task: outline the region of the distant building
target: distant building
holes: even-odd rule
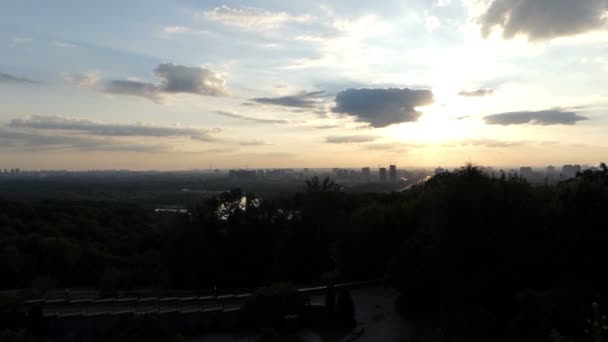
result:
[[[533,171],[531,167],[520,167],[520,176],[523,178],[527,179],[531,179],[532,177],[532,173]]]
[[[379,179],[382,183],[383,182],[387,181],[387,169],[385,168],[379,168]]]
[[[391,182],[395,182],[397,179],[397,169],[396,165],[390,165],[389,168],[389,178]]]
[[[369,167],[366,167],[362,168],[362,176],[364,179],[368,179],[370,178],[371,170]]]
[[[229,170],[229,175],[231,178],[235,178],[241,180],[247,180],[256,179],[257,175],[257,174],[256,170]]]
[[[566,179],[574,178],[578,172],[581,172],[581,168],[582,169],[580,165],[564,165],[562,168],[562,177]]]

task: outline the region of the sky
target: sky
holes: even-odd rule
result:
[[[468,162],[494,166],[542,166],[575,163],[597,165],[608,157],[608,87],[608,0],[523,0],[279,1],[110,0],[102,1],[51,0],[1,0],[0,23],[0,168],[88,170],[92,169],[173,170],[217,168],[374,167],[395,163],[401,167],[459,166]]]

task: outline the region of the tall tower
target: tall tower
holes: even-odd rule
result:
[[[366,167],[362,168],[362,177],[365,179],[369,179],[370,175],[370,169],[369,167]]]
[[[387,179],[387,169],[383,167],[379,168],[379,179],[381,182],[385,182]]]
[[[389,166],[389,178],[391,182],[396,182],[397,180],[397,168],[395,164]]]

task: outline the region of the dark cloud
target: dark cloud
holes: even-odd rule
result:
[[[98,87],[97,80],[97,76],[91,73],[87,74],[77,73],[63,75],[66,80],[77,85],[95,88],[106,93],[144,97],[152,100],[156,102],[161,102],[166,96],[177,93],[187,93],[206,96],[220,96],[228,94],[225,85],[225,81],[216,73],[208,69],[200,67],[191,67],[169,63],[164,63],[158,65],[154,71],[157,79],[155,83],[137,80],[128,79],[107,81],[104,85]]]
[[[323,91],[316,91],[312,92],[302,92],[298,94],[294,95],[270,98],[255,98],[250,100],[258,103],[275,105],[288,107],[305,108],[313,108],[318,106],[323,103],[322,98],[326,96],[326,93]]]
[[[526,111],[502,113],[483,117],[486,124],[495,125],[510,125],[527,124],[544,126],[551,125],[574,125],[579,121],[588,120],[588,118],[577,114],[578,113],[566,111],[562,109],[549,109],[551,110],[535,111]]]
[[[495,90],[487,88],[489,89],[480,89],[473,91],[462,91],[458,93],[459,96],[470,97],[482,97],[491,95],[495,92],[493,91]]]
[[[348,135],[346,136],[330,136],[326,137],[326,142],[329,143],[339,144],[358,143],[372,142],[378,139],[378,137],[369,135]]]
[[[326,124],[328,125],[322,125],[314,126],[314,128],[319,129],[334,129],[344,127],[340,125],[330,124]]]
[[[208,69],[200,67],[189,67],[181,65],[177,65],[170,63],[164,63],[159,65],[155,70],[155,74],[160,80],[160,88],[163,92],[174,93],[190,93],[209,96],[218,96],[226,94],[225,81],[216,73]]]
[[[160,152],[167,151],[167,147],[155,144],[145,144],[137,142],[130,142],[118,141],[106,138],[105,139],[82,136],[60,135],[28,131],[17,131],[0,128],[0,145],[15,149],[30,151],[55,150],[59,149],[66,150],[101,151],[118,151],[141,152]]]
[[[139,124],[112,124],[102,123],[84,119],[80,119],[57,116],[43,116],[36,115],[25,118],[13,119],[8,126],[12,128],[41,130],[48,131],[69,131],[89,135],[113,137],[187,137],[194,140],[205,141],[213,141],[217,140],[212,134],[219,132],[219,129],[209,129],[205,130],[190,128],[185,128],[169,126],[155,126]]]
[[[240,120],[257,123],[264,124],[285,124],[289,122],[286,120],[270,119],[266,119],[250,117],[238,114],[228,112],[224,111],[216,111],[216,114],[235,119]]]
[[[127,80],[113,80],[108,83],[103,89],[104,92],[115,94],[126,95],[130,95],[144,97],[150,99],[154,101],[158,101],[162,99],[162,93],[159,87],[153,84],[139,81]]]
[[[368,123],[373,127],[385,127],[394,124],[417,121],[422,114],[414,108],[426,105],[433,103],[433,95],[431,91],[427,90],[413,90],[405,88],[375,89],[350,89],[339,92],[335,98],[336,106],[331,110],[336,113],[343,113],[353,116],[359,121]]]
[[[6,73],[0,72],[0,83],[11,83],[32,84],[36,84],[41,82],[33,80],[23,77],[16,76]]]
[[[574,35],[600,28],[606,24],[606,13],[608,9],[608,0],[494,0],[480,19],[483,35],[487,37],[495,26],[503,29],[503,36],[508,39],[512,38],[519,34],[526,35],[532,41],[544,40],[562,36]]]

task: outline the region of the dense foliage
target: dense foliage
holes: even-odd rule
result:
[[[0,202],[0,288],[97,287],[106,291],[144,288],[206,290],[214,288],[256,287],[274,282],[319,283],[326,281],[385,278],[402,294],[398,308],[416,324],[444,340],[501,341],[549,340],[554,327],[567,338],[583,342],[586,317],[591,301],[603,302],[608,291],[608,272],[602,263],[608,241],[605,212],[608,207],[608,170],[604,164],[598,171],[585,171],[575,179],[552,186],[532,186],[521,178],[504,176],[492,179],[471,165],[456,172],[437,175],[424,184],[402,193],[380,194],[346,194],[337,184],[309,179],[304,192],[281,199],[264,200],[238,190],[227,192],[193,206],[188,214],[165,213],[159,214],[134,204],[76,201],[17,202],[6,200]]]

